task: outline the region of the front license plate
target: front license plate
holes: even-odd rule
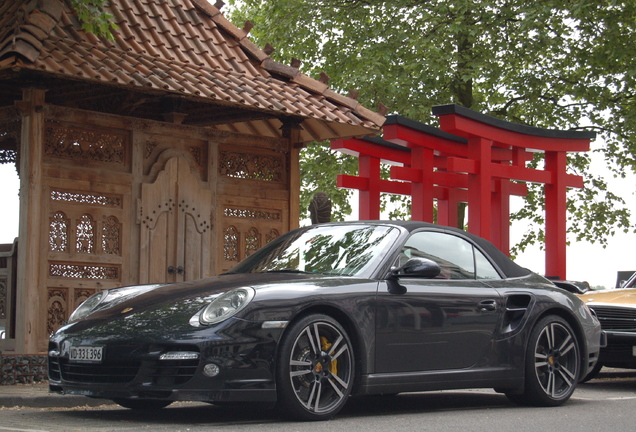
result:
[[[69,359],[72,363],[73,362],[101,363],[103,358],[103,347],[99,346],[70,346]]]

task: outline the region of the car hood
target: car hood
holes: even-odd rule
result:
[[[266,290],[281,290],[292,289],[297,293],[305,291],[314,293],[322,287],[333,286],[352,281],[346,278],[313,274],[279,273],[250,273],[248,274],[229,274],[188,282],[162,285],[131,298],[98,309],[87,317],[63,326],[60,330],[67,332],[76,332],[91,328],[102,327],[108,323],[118,321],[120,326],[126,323],[137,326],[157,327],[157,323],[166,328],[171,327],[176,329],[181,326],[217,296],[234,288],[250,286],[256,290],[255,302],[259,300],[259,292]]]
[[[602,303],[609,304],[632,305],[636,306],[636,289],[610,289],[612,290],[594,291],[578,296],[586,303]]]

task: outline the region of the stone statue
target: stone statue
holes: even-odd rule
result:
[[[331,202],[328,198],[327,194],[323,192],[319,191],[314,196],[312,200],[309,205],[310,218],[313,224],[323,223],[331,221]]]

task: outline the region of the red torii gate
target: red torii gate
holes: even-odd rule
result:
[[[583,178],[566,173],[567,151],[588,151],[590,142],[596,133],[585,131],[565,131],[549,130],[511,123],[455,105],[433,107],[433,114],[440,116],[440,130],[400,116],[388,116],[384,126],[384,138],[341,139],[332,141],[330,148],[359,156],[359,176],[338,175],[337,186],[359,190],[359,219],[380,219],[380,193],[412,195],[412,219],[433,222],[433,201],[437,200],[438,224],[457,227],[457,207],[460,202],[468,203],[468,231],[489,240],[505,253],[509,253],[509,203],[511,195],[527,195],[527,185],[513,181],[541,183],[545,185],[546,253],[546,275],[561,279],[566,279],[566,188],[571,187],[583,187]],[[532,152],[545,152],[545,170],[526,168],[525,163],[532,159]],[[380,162],[392,164],[389,181],[380,179]]]

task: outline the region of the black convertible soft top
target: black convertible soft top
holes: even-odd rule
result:
[[[504,273],[507,278],[521,277],[529,275],[534,272],[517,264],[487,240],[457,228],[443,226],[425,222],[415,221],[391,221],[363,221],[369,223],[379,223],[400,226],[410,231],[414,231],[420,229],[432,228],[443,231],[452,232],[469,239],[476,244],[490,257],[494,260],[496,264]]]

